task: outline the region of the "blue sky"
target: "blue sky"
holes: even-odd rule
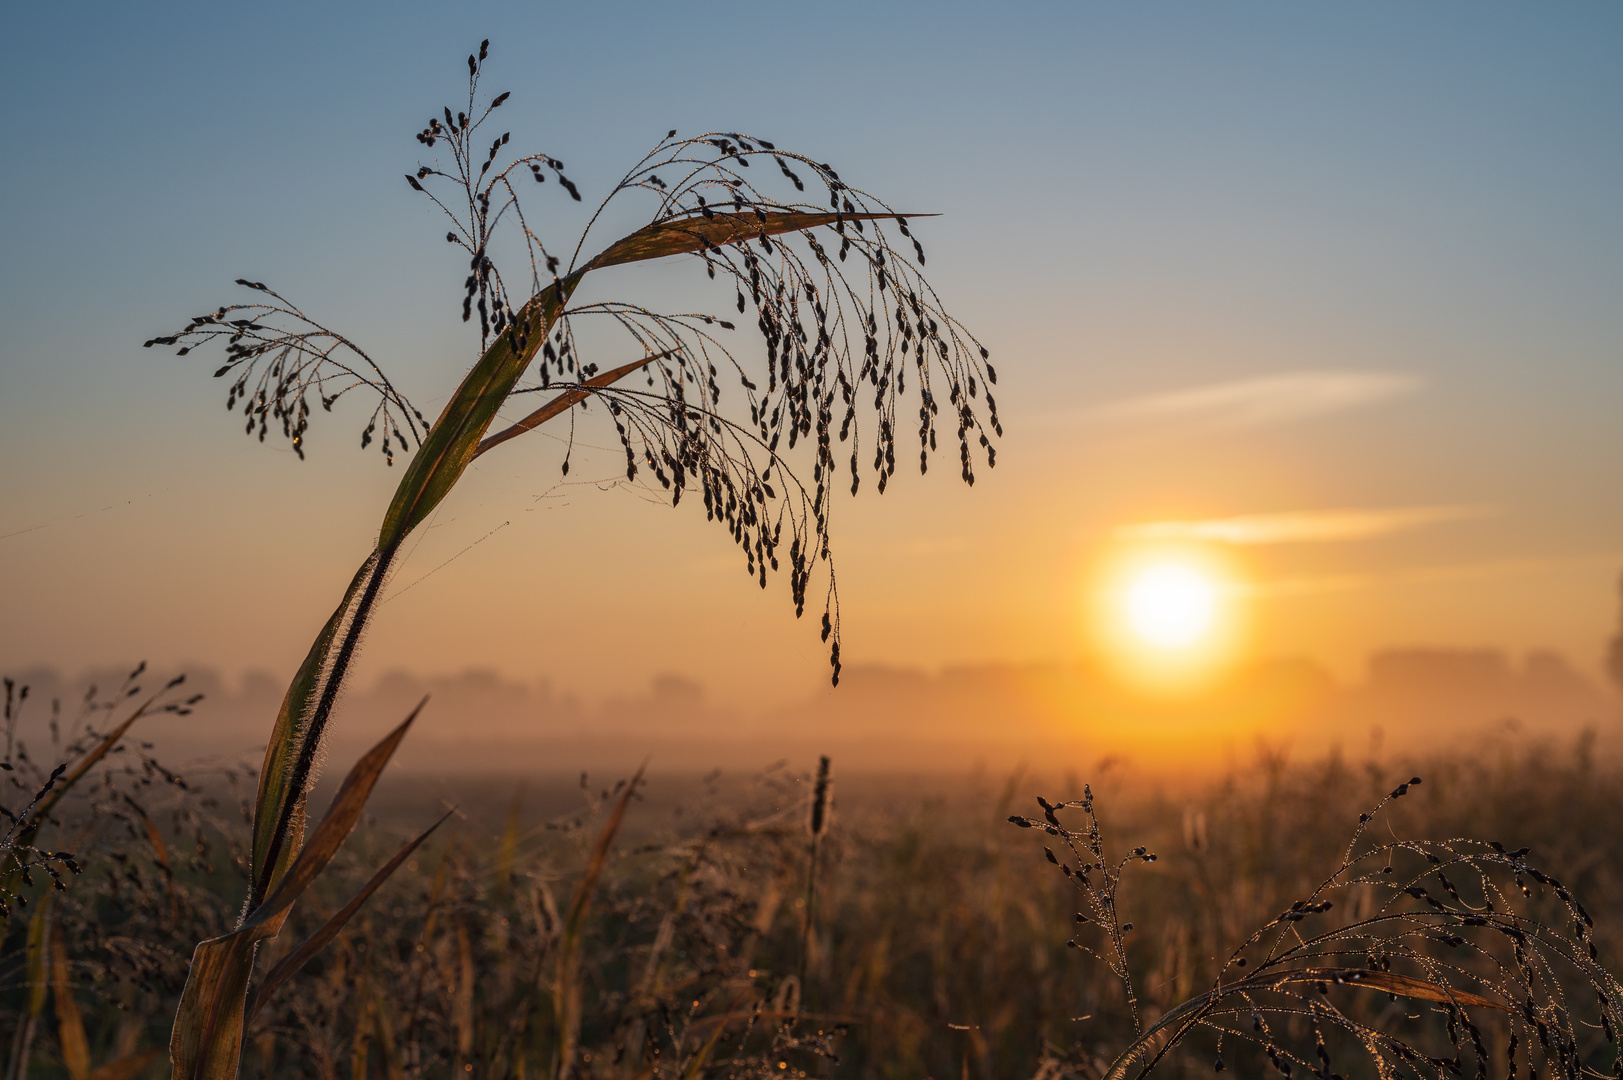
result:
[[[382,356],[421,406],[438,408],[477,345],[456,317],[461,268],[400,176],[420,160],[411,134],[461,90],[462,57],[490,37],[489,89],[509,91],[514,144],[559,156],[590,203],[667,128],[747,130],[817,157],[894,204],[943,214],[920,227],[934,284],[1000,359],[1008,434],[998,472],[967,494],[934,477],[841,508],[850,657],[907,664],[1069,658],[1084,650],[1075,600],[1102,545],[1132,523],[1356,510],[1434,522],[1373,537],[1258,547],[1246,557],[1265,594],[1256,618],[1259,654],[1307,653],[1345,672],[1381,643],[1561,647],[1589,666],[1616,615],[1612,582],[1623,561],[1620,487],[1623,313],[1623,10],[1594,4],[732,5],[616,4],[36,5],[7,11],[0,75],[13,129],[0,175],[0,590],[10,598],[0,657],[71,665],[138,656],[279,669],[296,657],[367,544],[394,478],[351,442],[358,419],[315,430],[309,463],[242,439],[203,363],[139,349],[139,342],[233,297],[236,276],[269,281]],[[445,513],[405,583],[490,535],[422,585],[375,634],[367,664],[445,670],[475,664],[584,682],[674,669],[729,680],[729,655],[759,659],[746,687],[811,686],[823,663],[812,628],[793,625],[782,597],[754,595],[712,531],[620,492],[559,494],[545,448],[491,464]],[[583,211],[549,188],[531,204],[559,240],[577,231]],[[584,557],[616,568],[588,585],[534,569]],[[1338,403],[1255,419],[1258,392]],[[629,659],[619,647],[628,620],[672,647]],[[626,286],[659,295],[664,277],[639,273]],[[702,643],[677,631],[696,618],[710,628]],[[1178,394],[1207,410],[1164,412]],[[1335,397],[1348,384],[1392,392]],[[1424,508],[1487,508],[1453,518]]]

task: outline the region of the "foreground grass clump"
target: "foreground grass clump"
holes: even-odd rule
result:
[[[1610,914],[1623,900],[1623,775],[1578,753],[1394,764],[1260,762],[1184,798],[1105,774],[1091,801],[1105,842],[1119,836],[1159,858],[1127,867],[1113,896],[1133,995],[1110,969],[1111,950],[1076,921],[1078,887],[1043,856],[1047,845],[1075,871],[1081,861],[1048,835],[1014,831],[1006,820],[1043,792],[1051,805],[1089,797],[1079,778],[844,780],[837,817],[825,798],[815,837],[816,777],[779,768],[749,777],[665,778],[605,785],[504,777],[466,784],[464,813],[412,855],[296,982],[252,1015],[244,1072],[271,1077],[776,1076],[1099,1077],[1149,1029],[1213,988],[1260,972],[1277,934],[1343,929],[1379,913],[1375,893],[1281,925],[1278,919],[1336,871],[1359,817],[1415,772],[1426,778],[1365,825],[1363,852],[1403,841],[1390,855],[1408,931],[1438,909],[1405,891],[1416,880],[1443,906],[1458,906],[1436,877],[1438,869],[1473,903],[1466,873],[1425,859],[1445,848],[1409,839],[1482,835],[1506,847],[1471,846],[1537,870],[1558,887],[1524,874],[1531,896],[1507,895],[1497,911],[1531,918],[1530,936],[1564,941],[1582,966],[1591,943],[1604,963],[1623,945]],[[0,1011],[11,1048],[32,1015],[31,1076],[63,1076],[64,1001],[77,1017],[93,1064],[163,1046],[194,935],[236,918],[248,831],[226,778],[188,777],[189,793],[161,780],[138,796],[153,826],[93,828],[102,805],[87,787],[63,800],[57,818],[83,871],[59,893],[35,876],[33,905],[49,889],[65,978],[30,974],[26,936],[16,924],[3,947]],[[1219,1054],[1233,1075],[1380,1075],[1313,1010],[1328,1006],[1418,1048],[1422,1060],[1394,1060],[1389,1076],[1476,1074],[1475,1025],[1489,1076],[1502,1077],[1516,1024],[1518,1077],[1533,1054],[1539,1077],[1611,1071],[1613,1050],[1586,975],[1539,964],[1530,949],[1539,1015],[1530,1023],[1460,997],[1453,1045],[1446,1001],[1342,984],[1288,984],[1313,1003],[1293,1012],[1276,991],[1256,990],[1219,1049],[1214,1030],[1192,1031],[1156,1063],[1156,1075],[1210,1075]],[[1444,930],[1460,944],[1422,936],[1345,946],[1336,966],[1407,975],[1497,1000],[1495,988],[1451,972],[1516,980],[1512,938],[1486,927]],[[396,852],[401,834],[432,808],[416,780],[380,787],[380,819],[364,824],[263,961],[273,971]],[[1578,938],[1560,889],[1595,917]],[[1074,807],[1055,814],[1086,845],[1086,813]],[[1567,1060],[1538,1046],[1540,1019],[1554,1047],[1571,1031]],[[1255,1006],[1269,1040],[1250,1039]],[[1316,1055],[1321,1027],[1330,1068]],[[1238,950],[1262,927],[1271,936]],[[1065,941],[1105,954],[1101,963]]]

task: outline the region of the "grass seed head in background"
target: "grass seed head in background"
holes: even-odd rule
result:
[[[1211,989],[1165,1011],[1146,1027],[1141,1021],[1128,958],[1131,923],[1121,921],[1117,895],[1125,867],[1157,858],[1141,846],[1119,859],[1106,854],[1090,788],[1081,800],[1053,804],[1039,797],[1043,818],[1010,816],[1012,824],[1039,829],[1059,842],[1070,857],[1043,852],[1076,889],[1076,934],[1066,944],[1105,962],[1125,991],[1135,1036],[1104,1073],[1109,1079],[1146,1075],[1189,1043],[1206,1042],[1215,1071],[1291,1076],[1296,1068],[1328,1080],[1345,1075],[1448,1077],[1470,1075],[1589,1076],[1623,1075],[1617,1036],[1623,1021],[1623,984],[1600,962],[1591,915],[1562,883],[1534,866],[1529,848],[1464,839],[1443,841],[1377,840],[1367,835],[1381,810],[1422,782],[1417,776],[1399,785],[1370,812],[1363,813],[1337,867],[1310,892],[1251,934],[1227,956]],[[1085,822],[1079,831],[1062,824],[1059,811],[1081,810]]]
[[[3,755],[0,759],[0,813],[6,820],[0,835],[0,1015],[7,1020],[7,1077],[24,1077],[35,1058],[65,1064],[73,1077],[139,1076],[161,1052],[142,1045],[145,1022],[170,1007],[185,973],[184,952],[200,937],[219,933],[226,918],[210,886],[232,878],[246,865],[246,853],[232,843],[233,826],[218,815],[219,798],[199,794],[192,784],[158,762],[133,732],[138,721],[160,715],[188,716],[203,696],[184,689],[182,675],[149,690],[144,662],[109,690],[91,684],[73,708],[51,699],[48,718],[27,684],[4,678]],[[111,1001],[123,1012],[118,1040],[108,1046],[105,1022],[85,1025],[85,1014],[104,1022]],[[242,776],[238,769],[204,770],[234,792]],[[48,733],[48,744],[30,750],[27,739]]]
[[[50,702],[51,768],[31,757],[19,733],[31,688],[8,677],[3,680],[4,704],[0,717],[5,744],[0,764],[0,786],[24,794],[24,804],[16,810],[0,805],[5,824],[0,834],[0,944],[4,941],[14,910],[27,907],[37,871],[61,892],[64,871],[76,876],[83,869],[70,852],[42,847],[41,831],[51,824],[59,803],[87,778],[101,789],[101,797],[118,788],[119,775],[135,775],[134,786],[150,786],[154,780],[184,790],[185,782],[145,752],[137,752],[138,771],[117,757],[130,749],[124,737],[141,718],[161,714],[188,715],[203,695],[180,692],[186,676],[175,676],[155,692],[145,693],[140,680],[147,667],[142,661],[110,696],[91,685],[67,725],[65,746],[61,701]],[[146,820],[138,802],[129,794],[123,792],[103,811],[122,821],[131,810]],[[116,715],[122,718],[105,729],[101,725]]]
[[[269,740],[255,811],[252,874],[247,910],[237,932],[199,945],[171,1044],[176,1078],[235,1076],[255,942],[277,932],[291,905],[332,853],[303,858],[305,800],[339,693],[402,543],[444,500],[476,457],[563,414],[580,407],[601,403],[624,453],[626,481],[652,476],[675,506],[694,492],[740,550],[748,573],[765,589],[770,572],[786,571],[794,613],[803,615],[817,566],[826,571],[821,628],[836,685],[841,671],[839,610],[830,549],[833,494],[848,470],[852,495],[870,472],[882,493],[896,470],[897,438],[916,428],[922,472],[945,429],[958,446],[961,477],[973,485],[978,453],[992,466],[999,424],[987,351],[951,316],[921,274],[925,253],[904,215],[844,181],[832,167],[754,136],[714,132],[686,139],[670,131],[607,193],[564,266],[521,205],[520,190],[549,179],[576,201],[582,198],[557,159],[543,152],[516,157],[490,123],[510,95],[480,96],[488,40],[469,58],[466,106],[441,108],[415,136],[439,157],[405,176],[447,219],[446,239],[468,260],[458,299],[463,322],[478,317],[481,354],[431,425],[358,345],[319,323],[260,281],[237,283],[270,299],[217,308],[146,344],[174,345],[182,356],[203,345],[223,346],[228,409],[242,405],[249,433],[265,439],[275,421],[303,459],[314,397],[325,411],[356,390],[376,398],[360,441],[379,439],[386,460],[413,450],[369,554],[293,678]],[[585,276],[675,254],[696,256],[709,278],[729,282],[738,319],[752,313],[764,356],[745,357],[731,316],[660,311],[630,300],[572,301]],[[651,201],[648,224],[584,259],[611,204],[636,196]],[[630,355],[584,356],[574,328],[593,319],[624,331]],[[540,392],[545,403],[494,436],[489,430],[511,398]],[[527,263],[516,275],[497,266],[492,245],[506,231],[519,240]],[[340,842],[354,816],[336,804],[317,832],[325,844]]]

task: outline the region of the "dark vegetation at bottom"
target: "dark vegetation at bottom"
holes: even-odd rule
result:
[[[1613,1074],[1616,984],[1597,966],[1618,956],[1623,774],[1593,761],[1586,741],[1575,747],[1404,764],[1267,759],[1191,790],[1019,774],[1002,783],[943,780],[933,795],[919,782],[818,805],[816,775],[784,767],[684,785],[582,782],[565,813],[537,813],[561,792],[506,780],[496,813],[476,805],[440,829],[303,972],[279,990],[249,1030],[243,1074],[268,1077],[581,1076],[1098,1077],[1136,1035],[1222,982],[1238,989],[1209,1003],[1156,1066],[1157,1075],[1211,1075],[1218,1059],[1235,1075],[1470,1076]],[[164,1048],[194,942],[230,929],[243,888],[251,778],[245,769],[169,773],[131,739],[53,810],[30,855],[13,850],[5,883],[10,915],[0,959],[0,1026],[8,1076],[57,1077],[123,1060],[129,1077],[167,1075]],[[426,805],[363,823],[315,898],[259,956],[263,973],[328,916],[430,817]],[[13,715],[5,805],[15,814],[50,773],[30,762],[83,756],[60,720],[51,752],[43,716],[28,751]],[[1414,773],[1426,779],[1361,826],[1360,819]],[[68,852],[79,873],[58,868],[59,890],[43,863]],[[1351,870],[1324,890],[1360,827]],[[1168,1041],[1148,1040],[1131,1076]],[[1308,976],[1256,981],[1267,970]],[[1298,958],[1268,969],[1281,948]]]

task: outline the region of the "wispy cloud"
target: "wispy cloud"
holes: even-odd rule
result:
[[[1422,380],[1410,374],[1343,370],[1302,370],[1196,387],[1121,400],[1094,409],[1095,416],[1120,421],[1177,421],[1228,427],[1256,427],[1294,422],[1412,394],[1423,386]]]
[[[1492,505],[1437,505],[1394,508],[1353,508],[1284,512],[1210,519],[1159,521],[1127,525],[1117,530],[1118,539],[1138,541],[1198,541],[1245,545],[1342,542],[1375,538],[1438,523],[1495,516],[1500,510]]]
[[[1623,556],[1623,552],[1608,552],[1549,557],[1526,557],[1413,567],[1380,574],[1355,574],[1277,579],[1253,583],[1243,587],[1248,595],[1264,598],[1303,596],[1394,586],[1496,579],[1614,567]]]

